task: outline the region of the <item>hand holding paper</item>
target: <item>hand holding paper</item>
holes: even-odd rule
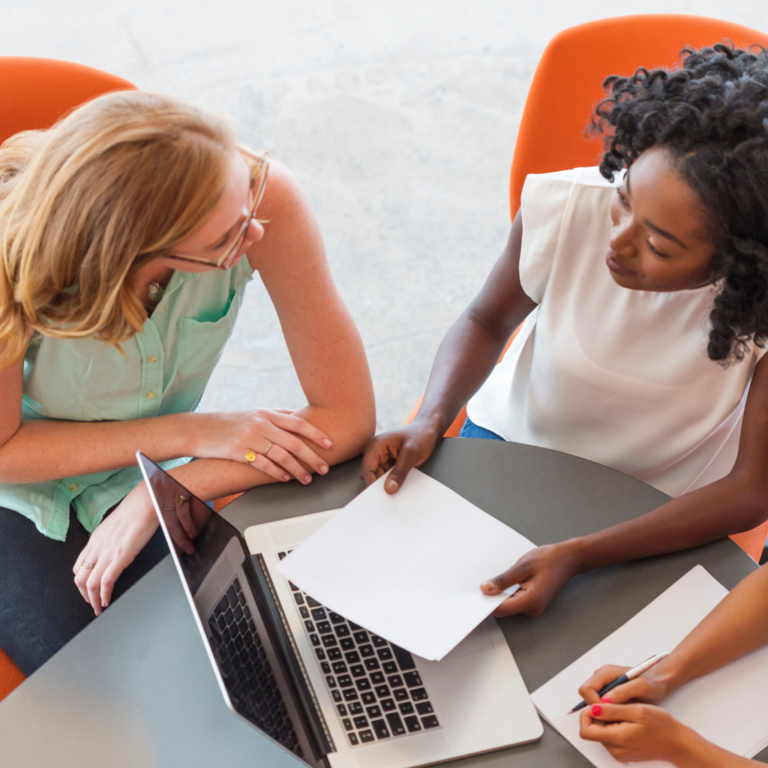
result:
[[[279,564],[281,573],[326,606],[375,633],[425,659],[438,660],[444,657],[506,598],[508,594],[484,595],[479,586],[491,573],[500,572],[534,546],[532,542],[418,470],[413,470],[399,492],[393,496],[384,492],[385,476],[380,478]]]

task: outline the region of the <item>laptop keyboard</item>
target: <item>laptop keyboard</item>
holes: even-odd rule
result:
[[[219,602],[208,619],[208,626],[213,646],[219,659],[219,667],[232,703],[238,712],[299,757],[303,757],[303,752],[293,725],[246,601],[239,581],[236,577],[233,583]]]
[[[313,647],[349,742],[354,747],[440,727],[439,721],[411,654],[326,608],[288,581],[309,640]],[[278,558],[283,559],[290,551],[278,552]]]

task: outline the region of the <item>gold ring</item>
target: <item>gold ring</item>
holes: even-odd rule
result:
[[[95,565],[95,563],[85,562],[84,561],[81,567],[82,567],[86,569],[92,569]]]
[[[183,504],[187,501],[186,497],[181,494],[177,494],[175,497],[175,504],[179,506]]]
[[[274,442],[270,442],[268,446],[264,452],[263,454],[266,458],[268,452],[270,449],[274,444]]]
[[[249,451],[245,456],[245,460],[249,463],[255,461],[257,455],[254,451]]]

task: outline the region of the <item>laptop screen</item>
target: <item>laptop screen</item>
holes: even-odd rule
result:
[[[333,750],[320,716],[311,705],[313,697],[300,660],[294,652],[284,623],[280,618],[281,610],[274,600],[268,573],[258,560],[254,564],[239,531],[139,451],[137,458],[189,600],[216,671],[219,684],[230,708],[254,726],[310,765],[323,765],[322,755]]]

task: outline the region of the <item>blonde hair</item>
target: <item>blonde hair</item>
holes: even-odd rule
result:
[[[11,366],[23,356],[32,332],[60,338],[94,337],[116,346],[142,329],[148,315],[132,288],[137,271],[153,259],[166,254],[196,230],[219,202],[228,173],[228,154],[235,145],[232,130],[223,118],[169,97],[131,91],[104,95],[78,108],[47,131],[28,131],[9,138],[0,149],[0,368]]]

